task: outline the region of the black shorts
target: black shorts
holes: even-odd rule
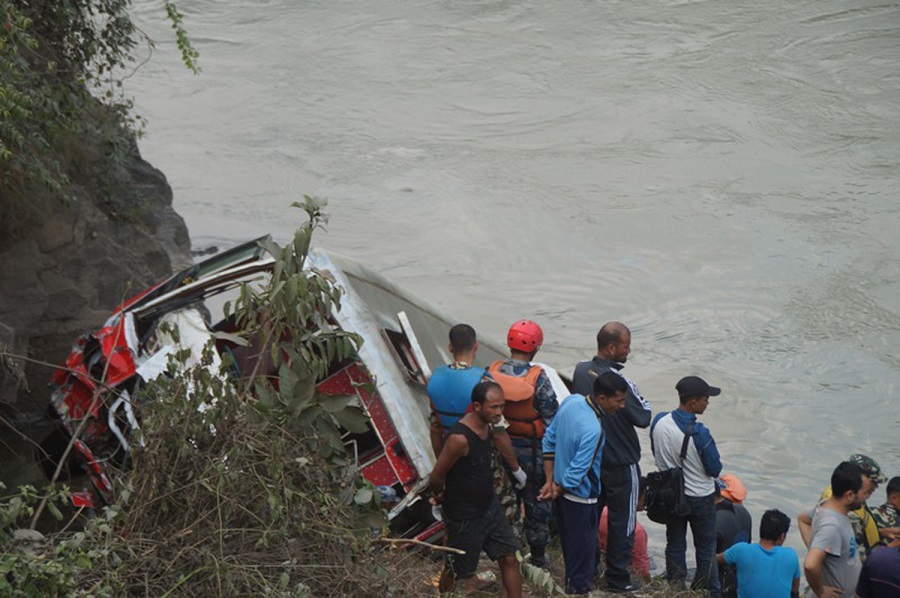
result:
[[[486,512],[480,517],[464,520],[445,519],[448,535],[447,546],[467,551],[465,555],[449,554],[446,561],[447,568],[455,578],[460,579],[470,577],[475,574],[482,549],[490,559],[495,561],[505,556],[515,555],[521,546],[521,542],[514,534],[500,506],[496,496],[494,496]]]

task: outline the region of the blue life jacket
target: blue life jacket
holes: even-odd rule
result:
[[[471,402],[472,391],[485,375],[485,369],[477,367],[471,367],[467,369],[453,369],[445,364],[434,371],[427,385],[427,391],[434,413],[438,415],[441,427],[446,431],[462,417],[468,409]]]

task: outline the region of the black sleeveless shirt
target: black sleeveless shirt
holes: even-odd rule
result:
[[[469,455],[460,458],[448,472],[445,485],[445,498],[443,502],[443,515],[453,520],[464,520],[480,517],[486,512],[494,496],[493,487],[493,472],[491,466],[491,443],[490,430],[487,439],[483,439],[468,427],[458,421],[449,429],[449,434],[462,434],[467,438],[469,446]]]

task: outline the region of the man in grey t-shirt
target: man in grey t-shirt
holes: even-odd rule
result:
[[[864,472],[857,464],[842,461],[834,471],[831,478],[833,495],[806,513],[812,521],[811,526],[801,524],[801,535],[809,550],[803,565],[809,586],[805,594],[806,598],[853,598],[861,567],[857,545],[848,516],[849,512],[858,508],[864,501],[862,494]]]

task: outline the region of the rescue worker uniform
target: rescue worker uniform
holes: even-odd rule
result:
[[[556,414],[558,407],[557,397],[545,372],[538,366],[532,366],[528,361],[509,358],[495,363],[488,368],[488,374],[503,387],[506,400],[504,415],[509,425],[508,431],[519,465],[527,475],[526,485],[522,491],[522,498],[525,508],[525,536],[532,552],[532,563],[541,566],[546,564],[544,557],[546,547],[550,540],[550,522],[552,518],[552,505],[550,501],[538,501],[537,496],[545,482],[541,444],[544,432]],[[517,401],[513,399],[527,391],[529,396]]]
[[[483,380],[488,379],[485,369],[457,361],[452,364],[439,367],[435,369],[427,384],[427,392],[432,405],[432,422],[441,427],[445,437],[449,430],[470,408],[472,392],[475,386]]]

